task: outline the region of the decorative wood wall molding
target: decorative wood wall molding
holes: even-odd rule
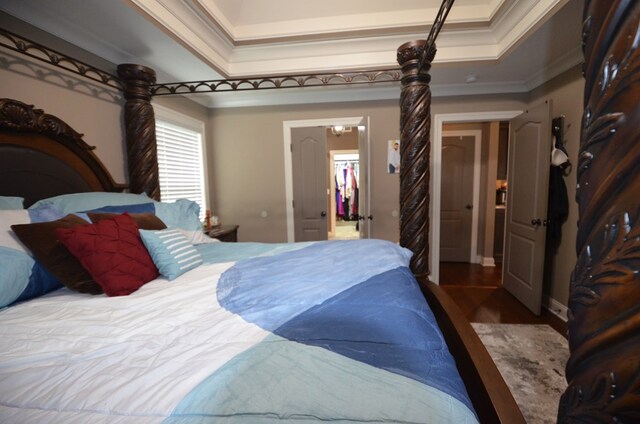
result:
[[[360,71],[278,76],[249,78],[239,78],[156,84],[155,79],[150,85],[150,92],[152,96],[255,90],[352,85],[391,83],[398,83],[402,77],[399,69],[384,69],[375,71]],[[31,40],[4,29],[0,28],[0,45],[9,49],[56,67],[119,90],[125,90],[125,81],[118,77]]]
[[[150,88],[153,96],[200,93],[276,89],[329,86],[354,85],[398,82],[401,78],[401,73],[397,68],[377,71],[362,71],[339,73],[329,73],[306,75],[299,75],[277,76],[258,78],[246,78],[200,81],[155,84]]]
[[[156,73],[151,69],[140,65],[128,64],[120,64],[118,68],[118,73],[125,85],[124,96],[125,96],[124,115],[130,190],[134,193],[145,193],[150,197],[156,200],[160,200],[160,191],[154,111],[151,102],[150,86],[156,81]]]
[[[579,159],[577,196],[580,215],[577,240],[578,261],[572,276],[569,303],[569,339],[571,355],[567,365],[568,387],[562,398],[559,411],[559,423],[588,422],[640,422],[640,128],[640,2],[617,0],[612,1],[586,0],[583,40],[585,58],[584,71],[586,77],[583,121]]]
[[[76,59],[4,29],[0,28],[0,45],[9,49],[28,56],[56,67],[81,76],[91,80],[119,90],[123,90],[123,85],[118,77],[101,70]]]

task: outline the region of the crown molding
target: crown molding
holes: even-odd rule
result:
[[[427,25],[433,18],[428,10],[378,14],[363,14],[363,23],[354,28],[352,18],[336,16],[330,25],[322,18],[255,25],[250,28],[236,27],[215,5],[199,0],[185,0],[172,2],[152,0],[127,0],[131,5],[139,10],[157,26],[226,78],[233,78],[257,75],[295,74],[343,69],[348,70],[386,68],[394,66],[397,47],[408,40],[425,38]],[[496,0],[478,14],[478,7],[464,6],[452,9],[438,41],[438,53],[434,63],[481,61],[497,61],[532,31],[546,21],[555,11],[570,0]],[[373,37],[373,28],[382,29]],[[345,23],[342,19],[350,19],[350,26]],[[338,28],[352,28],[347,31],[339,31]]]

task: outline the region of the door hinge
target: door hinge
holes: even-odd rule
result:
[[[292,200],[292,207],[295,208],[295,202],[296,201]]]

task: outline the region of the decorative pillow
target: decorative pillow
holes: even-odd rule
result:
[[[16,301],[25,290],[29,283],[30,276],[35,263],[31,257],[23,252],[4,247],[0,247],[0,266],[2,270],[0,273],[0,307],[6,306]]]
[[[167,228],[160,218],[152,213],[128,213],[130,217],[134,220],[139,229],[150,230],[161,230]],[[88,216],[93,223],[95,223],[107,219],[112,219],[119,215],[115,213],[101,213],[89,212]]]
[[[155,207],[156,215],[169,227],[180,229],[187,238],[192,244],[199,244],[204,242],[208,242],[212,239],[205,235],[203,231],[203,226],[199,219],[200,206],[195,202],[187,199],[179,199],[172,203],[156,202]]]
[[[132,218],[126,213],[110,219],[91,224],[68,228],[61,228],[56,230],[59,239],[83,265],[108,296],[117,296],[130,294],[158,276],[158,271],[141,241],[137,226]]]
[[[120,205],[106,206],[84,212],[87,213],[91,212],[98,213],[112,213],[121,214],[125,212],[130,213],[155,213],[155,208],[154,203],[148,201],[148,203],[125,205]]]
[[[20,241],[10,227],[13,224],[27,224],[44,220],[61,218],[54,208],[45,207],[31,210],[0,210],[0,307],[4,307],[18,301],[26,300],[43,295],[62,286],[58,280],[46,271],[40,263],[32,258],[30,252]]]
[[[11,227],[22,243],[30,249],[36,259],[41,262],[46,269],[63,284],[72,290],[83,293],[98,294],[104,293],[101,286],[95,282],[79,261],[71,254],[67,248],[58,241],[56,230],[60,228],[72,228],[82,224],[87,226],[88,222],[73,214],[69,214],[63,218],[55,221],[38,223],[15,225]]]
[[[23,203],[25,198],[20,197],[6,196],[0,196],[0,210],[17,210],[24,209]]]
[[[173,228],[169,228],[162,230],[140,230],[140,234],[143,242],[150,254],[159,272],[170,280],[173,280],[187,271],[197,267],[203,263],[202,257],[180,230]]]
[[[181,229],[192,244],[208,243],[214,240],[204,234],[202,224],[199,219],[200,208],[197,203],[187,199],[179,199],[173,203],[159,202],[149,198],[144,194],[89,192],[63,195],[41,200],[32,205],[29,209],[44,205],[53,205],[64,215],[71,213],[75,213],[84,218],[83,213],[94,212],[134,213],[153,212],[168,226]]]
[[[154,202],[145,194],[120,193],[98,192],[88,192],[84,193],[78,193],[62,195],[49,198],[38,201],[27,209],[36,208],[43,205],[53,205],[64,215],[75,212],[92,210],[112,205],[126,205],[147,203]]]
[[[148,203],[138,204],[124,205],[120,205],[106,206],[91,210],[88,211],[76,212],[73,213],[88,221],[92,221],[88,214],[89,213],[100,213],[121,214],[126,212],[130,214],[135,213],[155,213],[155,208],[154,203],[150,202]]]

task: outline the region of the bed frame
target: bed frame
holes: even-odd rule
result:
[[[584,10],[585,104],[578,174],[579,227],[577,244],[578,260],[571,282],[569,306],[569,337],[571,356],[567,366],[568,387],[559,405],[559,422],[637,422],[640,418],[640,227],[640,144],[638,140],[640,132],[640,67],[638,46],[640,14],[640,2],[586,0]],[[484,423],[524,423],[524,419],[494,364],[472,327],[449,297],[436,285],[428,281],[428,232],[430,121],[429,68],[433,55],[423,64],[424,42],[408,42],[398,49],[398,59],[403,71],[401,103],[401,244],[414,252],[412,267],[444,333],[480,419]],[[15,100],[3,99],[0,104],[0,195],[26,195],[28,205],[39,198],[67,192],[100,191],[121,191],[125,185],[116,184],[81,136],[60,120]],[[159,198],[153,109],[150,102],[155,72],[145,66],[124,64],[117,68],[126,101],[124,111],[130,191]],[[35,170],[46,183],[22,183],[26,174],[33,175]],[[63,180],[52,193],[41,191],[53,178]],[[50,164],[48,171],[42,172],[41,162]],[[27,168],[21,167],[24,162],[38,164]]]
[[[29,105],[13,99],[0,99],[0,195],[24,196],[27,206],[40,199],[56,195],[92,191],[122,191],[127,186],[115,183],[105,168],[93,152],[93,148],[83,140],[82,136],[61,120]],[[467,387],[471,399],[482,423],[525,423],[523,418],[509,390],[479,338],[460,310],[440,287],[428,281],[423,275],[419,280],[424,294],[431,306]],[[135,67],[149,74],[147,68]],[[128,149],[129,153],[141,149]],[[138,183],[132,180],[131,187]]]

